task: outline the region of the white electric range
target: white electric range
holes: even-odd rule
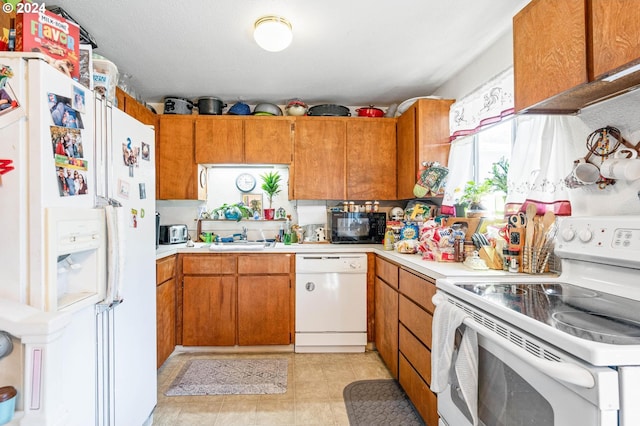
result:
[[[437,280],[438,294],[433,298],[437,307],[446,302],[467,315],[457,333],[454,357],[458,355],[461,339],[467,329],[477,333],[477,374],[470,388],[477,393],[477,404],[469,404],[461,388],[470,386],[468,377],[461,378],[452,367],[447,389],[438,395],[438,409],[443,424],[459,426],[476,424],[487,425],[538,425],[625,426],[640,425],[640,280],[640,216],[620,216],[616,217],[569,217],[558,220],[559,229],[555,244],[555,254],[561,258],[562,273],[556,277],[534,275],[500,278],[449,278]]]

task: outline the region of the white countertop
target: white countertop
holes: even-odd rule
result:
[[[433,278],[438,278],[456,276],[512,276],[519,275],[500,270],[472,270],[461,263],[451,262],[439,262],[427,260],[423,260],[420,254],[402,254],[395,251],[384,251],[381,244],[329,244],[311,243],[286,245],[277,242],[275,247],[261,250],[247,250],[235,249],[231,251],[213,251],[208,248],[209,244],[196,242],[194,247],[186,247],[186,244],[160,245],[156,252],[156,260],[178,253],[307,253],[311,252],[342,253],[354,252],[358,253],[367,252],[372,252],[409,269]]]

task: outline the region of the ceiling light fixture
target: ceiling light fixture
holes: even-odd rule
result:
[[[273,52],[281,51],[288,47],[292,40],[293,36],[291,23],[284,18],[276,16],[265,16],[258,19],[254,25],[254,38],[257,44],[262,48],[268,51]]]

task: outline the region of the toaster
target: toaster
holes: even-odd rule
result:
[[[170,225],[161,225],[159,235],[159,244],[164,244],[162,245],[171,244],[186,243],[188,239],[188,233],[187,226],[183,224],[174,224]]]

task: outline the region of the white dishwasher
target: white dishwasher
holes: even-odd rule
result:
[[[306,253],[296,255],[296,285],[295,352],[364,352],[367,342],[367,255],[362,253]]]

